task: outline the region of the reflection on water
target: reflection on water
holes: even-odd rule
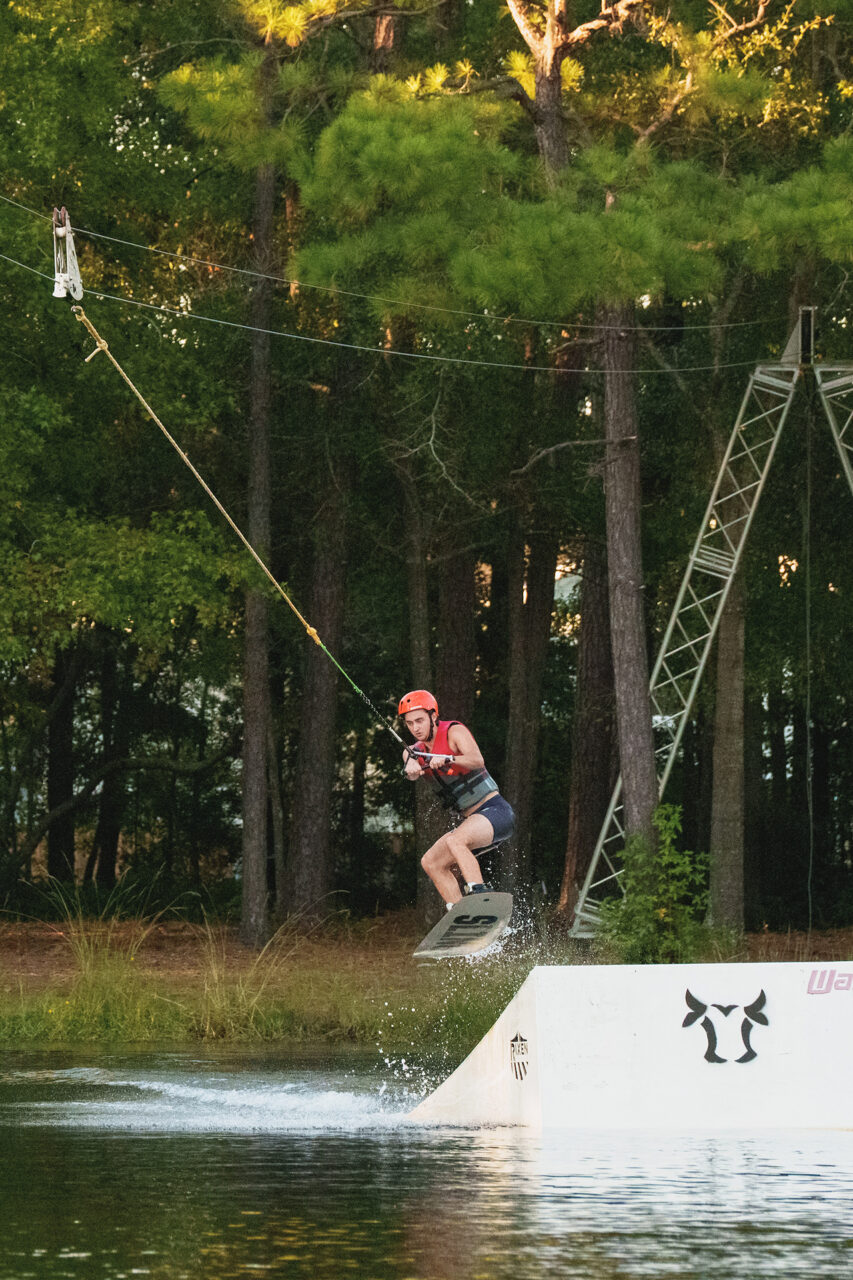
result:
[[[390,1280],[525,1280],[528,1276],[609,1279],[853,1276],[853,1134],[654,1135],[583,1132],[541,1136],[518,1130],[418,1129],[404,1119],[417,1097],[386,1079],[364,1058],[333,1066],[309,1060],[283,1068],[276,1059],[151,1054],[82,1060],[71,1056],[6,1054],[0,1066],[0,1280],[146,1276],[169,1280],[253,1275]]]

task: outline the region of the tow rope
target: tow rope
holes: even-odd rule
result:
[[[98,332],[81,306],[75,304],[71,309],[77,320],[82,323],[96,343],[96,349],[84,358],[87,364],[102,351],[194,477],[272,585],[298,620],[307,634],[329,659],[378,720],[408,753],[408,746],[371,700],[355,682],[320,637],[316,629],[306,619],[185,452],[180,446],[112,353],[107,342]]]
[[[414,758],[415,754],[380,710],[357,684],[322,640],[317,631],[306,619],[200,473],[112,353],[107,342],[98,332],[81,305],[72,305],[71,310],[77,320],[83,324],[96,344],[95,349],[84,359],[87,364],[102,351],[199,484],[280,596],[298,620],[307,634],[322,651],[368,708],[377,721],[391,734],[409,758]],[[82,298],[84,291],[77,262],[72,230],[66,209],[53,209],[53,228],[55,273],[53,297],[65,298],[69,292],[74,299]],[[433,753],[418,753],[431,759]]]

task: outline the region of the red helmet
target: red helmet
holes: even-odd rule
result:
[[[438,714],[438,705],[436,699],[429,691],[421,689],[408,692],[399,700],[398,715],[403,716],[412,711],[420,709]]]

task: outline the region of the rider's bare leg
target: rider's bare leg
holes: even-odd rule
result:
[[[471,884],[482,883],[482,875],[478,861],[472,850],[488,846],[494,838],[494,831],[490,822],[485,816],[475,813],[466,818],[459,826],[439,839],[423,856],[421,864],[446,903],[451,904],[460,900],[463,894],[453,868],[457,868],[463,880]]]

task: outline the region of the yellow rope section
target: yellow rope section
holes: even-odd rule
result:
[[[73,306],[71,310],[75,316],[86,328],[96,343],[96,349],[85,358],[88,364],[99,352],[103,352],[193,475],[281,597],[296,616],[310,638],[328,653],[317,632],[306,620],[199,472],[112,354],[107,343],[99,334],[80,306]]]
[[[302,625],[308,635],[321,649],[386,730],[387,729],[408,755],[412,754],[394,727],[352,678],[322,641],[317,632],[306,620],[193,464],[112,354],[106,341],[102,338],[86,315],[82,307],[74,305],[71,309],[77,320],[84,325],[96,343],[96,349],[85,358],[86,364],[102,351],[195,478],[273,586]]]

